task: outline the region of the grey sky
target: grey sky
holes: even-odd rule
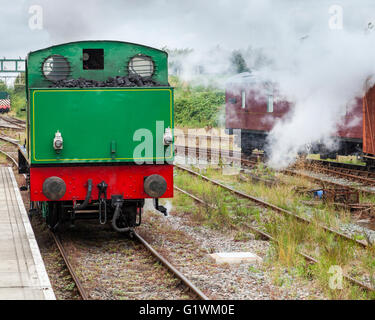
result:
[[[134,42],[157,47],[177,47],[208,48],[219,45],[228,49],[246,47],[250,45],[263,46],[271,45],[280,40],[279,36],[280,32],[294,32],[297,36],[306,34],[317,28],[329,31],[327,26],[329,5],[342,3],[344,11],[344,27],[348,28],[363,29],[368,21],[375,21],[375,5],[372,0],[346,1],[335,1],[321,0],[317,1],[277,0],[165,0],[63,0],[20,0],[16,1],[0,0],[1,9],[0,34],[2,40],[0,46],[0,56],[25,56],[27,52],[58,43],[86,39],[110,39]],[[31,5],[40,5],[43,9],[43,30],[33,30],[29,29],[29,20],[31,16],[28,12]]]

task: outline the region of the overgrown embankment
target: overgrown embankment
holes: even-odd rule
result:
[[[178,127],[189,127],[193,128],[204,127],[218,127],[223,125],[225,102],[225,94],[223,90],[208,86],[193,86],[190,84],[182,82],[176,76],[170,76],[170,82],[171,86],[175,87],[175,125]]]

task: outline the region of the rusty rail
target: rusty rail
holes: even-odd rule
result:
[[[328,168],[326,168],[322,166],[316,167],[312,165],[309,165],[305,168],[307,168],[314,171],[320,171],[336,176],[343,177],[350,180],[354,180],[360,182],[365,185],[375,185],[375,179],[361,176],[358,172],[365,173],[366,175],[366,171],[357,171],[346,169],[332,167]],[[343,172],[343,170],[347,171],[347,172]],[[353,173],[358,173],[356,174]]]
[[[360,192],[362,194],[375,195],[374,191],[367,190],[360,188],[356,188],[351,186],[345,185],[330,181],[315,177],[289,169],[285,169],[280,171],[282,173],[289,175],[302,177],[306,179],[311,181],[316,182],[335,187],[342,188],[346,188],[346,189]]]
[[[276,206],[272,204],[244,193],[222,183],[215,180],[209,178],[199,173],[184,167],[178,165],[174,165],[179,169],[183,170],[199,177],[207,181],[223,188],[237,195],[256,203],[261,206],[268,208],[274,211],[285,215],[290,216],[303,223],[309,224],[312,222],[308,219],[300,216],[292,212]],[[350,237],[329,227],[319,224],[317,224],[318,227],[326,231],[331,233],[344,239],[352,242],[363,247],[368,247],[367,241],[366,243],[356,239]]]
[[[202,300],[209,300],[209,298],[190,281],[178,270],[168,261],[161,255],[145,240],[137,233],[134,230],[134,235],[137,239],[139,241],[166,267],[177,277],[195,294]]]
[[[88,300],[88,295],[86,291],[82,285],[71,264],[64,248],[59,237],[59,236],[52,232],[50,232],[51,235],[55,242],[62,257],[77,288],[79,293],[83,300]]]

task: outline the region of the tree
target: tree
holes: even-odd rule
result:
[[[25,90],[25,73],[21,72],[23,73],[19,73],[19,74],[16,78],[14,84],[14,92],[17,93],[23,93]]]
[[[6,83],[4,81],[0,80],[0,91],[8,91],[8,89]]]
[[[247,66],[246,62],[241,53],[239,50],[236,50],[232,52],[232,55],[230,60],[231,62],[231,66],[232,72],[239,73],[246,72],[250,72],[250,70]]]

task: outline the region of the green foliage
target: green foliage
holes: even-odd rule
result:
[[[175,93],[175,118],[176,126],[201,127],[209,126],[216,127],[220,125],[220,114],[223,110],[225,105],[225,94],[223,90],[215,89],[210,87],[183,85],[176,76],[170,79],[170,80],[176,88]]]
[[[26,108],[26,97],[24,81],[25,76],[23,72],[16,78],[15,82],[14,87],[8,87],[4,82],[0,80],[0,91],[5,91],[9,93],[10,94],[11,104],[11,114],[16,116],[16,117],[25,119],[26,117],[26,112],[21,110]]]
[[[25,91],[23,90],[18,91],[14,90],[10,93],[11,95],[11,103],[12,113],[16,115],[19,118],[25,118],[26,116],[26,112],[21,110],[26,108],[26,98]]]
[[[8,89],[6,85],[3,81],[0,80],[0,91],[7,91],[8,93]]]

